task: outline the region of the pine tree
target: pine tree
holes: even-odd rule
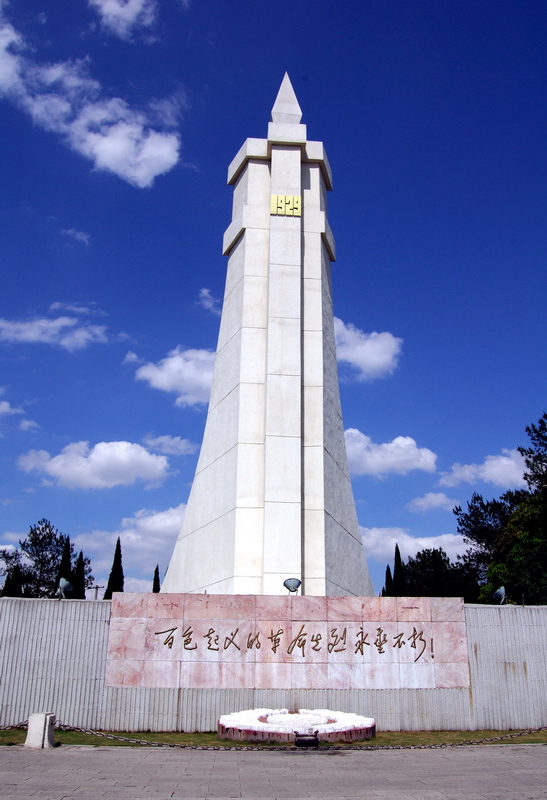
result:
[[[547,604],[547,574],[544,567],[547,562],[547,415],[545,412],[537,423],[526,427],[531,446],[517,448],[524,459],[526,470],[523,477],[529,489],[509,490],[494,500],[484,500],[481,495],[473,494],[465,512],[459,505],[453,510],[458,520],[457,528],[469,548],[460,560],[464,569],[474,572],[480,585],[478,602],[491,603],[493,592],[500,586],[504,585],[508,601],[542,605]]]
[[[105,600],[111,600],[113,592],[124,592],[124,578],[122,562],[121,542],[119,537],[118,537],[115,549],[112,567],[108,580],[106,589],[103,598]]]
[[[86,599],[85,590],[85,563],[83,553],[84,552],[80,551],[77,560],[72,582],[73,589],[71,597],[75,599]]]
[[[527,470],[524,475],[524,477],[531,491],[538,491],[543,492],[547,491],[547,413],[544,413],[540,419],[537,425],[533,424],[525,428],[526,432],[530,440],[531,447],[518,447],[517,449],[524,458]]]
[[[405,596],[406,590],[406,582],[405,578],[404,567],[398,546],[396,543],[395,548],[394,566],[393,579],[393,594],[398,597]]]
[[[31,596],[38,597],[52,596],[56,589],[57,573],[65,543],[62,534],[46,519],[40,519],[36,525],[30,527],[29,533],[25,539],[19,542],[22,555],[32,564],[33,578],[32,585],[27,587]]]
[[[153,582],[152,592],[155,593],[159,593],[160,591],[159,565],[156,565],[154,573]]]
[[[47,519],[40,519],[36,525],[31,526],[28,534],[23,540],[19,540],[19,549],[0,548],[0,575],[11,573],[16,565],[19,567],[24,597],[52,597],[58,587],[60,576],[70,581],[76,565],[76,555],[68,537],[59,532]],[[90,558],[84,556],[85,587],[88,588],[93,585],[94,579],[91,570]],[[70,555],[70,568],[66,559],[67,550]],[[60,566],[64,556],[65,560],[63,567]]]

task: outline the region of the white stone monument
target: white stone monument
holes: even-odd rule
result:
[[[331,290],[330,263],[335,258],[335,244],[327,219],[327,191],[331,189],[331,172],[322,142],[307,141],[306,126],[300,123],[301,111],[289,78],[285,75],[272,111],[267,139],[247,139],[228,169],[228,183],[234,186],[232,221],[225,234],[223,251],[229,260],[210,402],[202,447],[182,526],[161,592],[274,595],[283,593],[286,578],[300,578],[302,595],[373,595],[362,545],[348,470],[338,385]]]

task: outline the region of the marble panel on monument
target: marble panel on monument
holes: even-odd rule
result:
[[[114,594],[112,606],[105,682],[108,686],[162,688],[360,688],[383,689],[429,688],[469,688],[469,667],[463,601],[458,598],[410,598],[278,596],[183,594],[128,594]]]

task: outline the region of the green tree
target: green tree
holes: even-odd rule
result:
[[[70,596],[74,599],[86,599],[86,595],[85,593],[86,587],[85,564],[84,556],[82,551],[80,551],[76,562],[76,566],[73,575],[72,582],[73,590]]]
[[[160,591],[159,565],[156,565],[154,573],[153,580],[152,592],[155,593],[159,593]]]
[[[2,593],[2,596],[7,597],[22,597],[23,593],[22,576],[21,569],[18,564],[15,564],[13,568],[7,574]]]
[[[408,596],[451,596],[464,597],[466,602],[477,602],[479,589],[476,572],[471,568],[460,561],[452,563],[443,548],[433,548],[420,551],[414,557],[410,557],[405,565],[406,590]]]
[[[119,537],[118,537],[115,548],[113,562],[103,599],[111,601],[113,592],[124,592],[124,577],[122,561],[121,543]]]
[[[547,505],[539,492],[529,498],[516,509],[503,532],[505,550],[501,557],[491,563],[487,570],[487,580],[481,592],[482,599],[487,602],[496,588],[503,585],[509,598],[514,602],[525,602],[529,604],[547,604]]]
[[[384,587],[382,591],[382,596],[388,596],[386,597],[394,596],[393,579],[391,569],[389,563],[386,567],[385,579],[385,583]]]
[[[487,568],[494,561],[500,560],[505,547],[503,533],[512,515],[522,502],[531,495],[525,490],[505,492],[499,499],[485,500],[480,494],[474,493],[471,499],[467,504],[467,510],[463,511],[461,506],[456,506],[453,511],[457,518],[457,532],[462,535],[464,542],[470,546],[462,559],[468,566],[476,570],[478,579],[483,583],[486,579]]]
[[[547,491],[547,413],[544,413],[540,419],[537,425],[533,424],[525,428],[526,432],[530,440],[531,447],[518,447],[519,452],[524,458],[527,470],[524,475],[525,480],[532,491],[540,492]]]
[[[460,506],[454,510],[458,520],[458,531],[470,547],[462,559],[462,565],[475,570],[481,584],[479,601],[489,603],[495,590],[503,585],[509,601],[539,604],[547,603],[547,581],[545,575],[545,565],[547,561],[547,416],[545,412],[537,424],[526,427],[531,446],[517,448],[524,458],[526,469],[524,477],[529,489],[505,492],[499,499],[487,500],[475,493],[464,512]]]
[[[406,585],[405,570],[397,543],[395,546],[393,579],[393,594],[396,596],[406,596]]]
[[[451,562],[443,548],[433,548],[420,551],[414,557],[410,557],[405,565],[405,573],[407,585],[407,592],[409,596],[441,596],[446,595],[451,573]]]
[[[73,547],[70,541],[70,537],[67,535],[64,539],[64,544],[60,563],[57,571],[56,582],[56,588],[58,588],[60,579],[63,578],[73,586],[73,575],[72,558],[71,558]],[[72,590],[69,591],[69,596],[72,596]]]
[[[4,563],[0,570],[0,574],[10,573],[17,564],[20,570],[24,597],[46,597],[53,596],[58,586],[58,574],[60,569],[63,552],[67,546],[67,537],[62,534],[46,519],[40,519],[36,525],[31,526],[28,534],[24,539],[19,541],[19,549],[0,549],[0,560]],[[91,586],[94,580],[91,571],[90,559],[84,556],[84,566],[86,586]],[[71,573],[75,567],[76,559],[73,546],[68,540],[68,548],[70,553]]]
[[[37,524],[30,527],[29,533],[25,539],[19,541],[20,549],[24,559],[31,565],[31,573],[27,575],[25,583],[25,594],[34,597],[45,597],[53,595],[56,589],[57,574],[65,543],[63,535],[46,519],[40,519]]]

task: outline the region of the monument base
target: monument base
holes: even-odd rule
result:
[[[374,719],[360,716],[352,713],[337,712],[323,709],[294,711],[267,709],[256,709],[225,715],[220,718],[217,729],[219,738],[237,741],[258,742],[266,741],[278,743],[294,743],[302,747],[316,747],[321,743],[354,742],[374,738],[376,734],[376,727]]]

